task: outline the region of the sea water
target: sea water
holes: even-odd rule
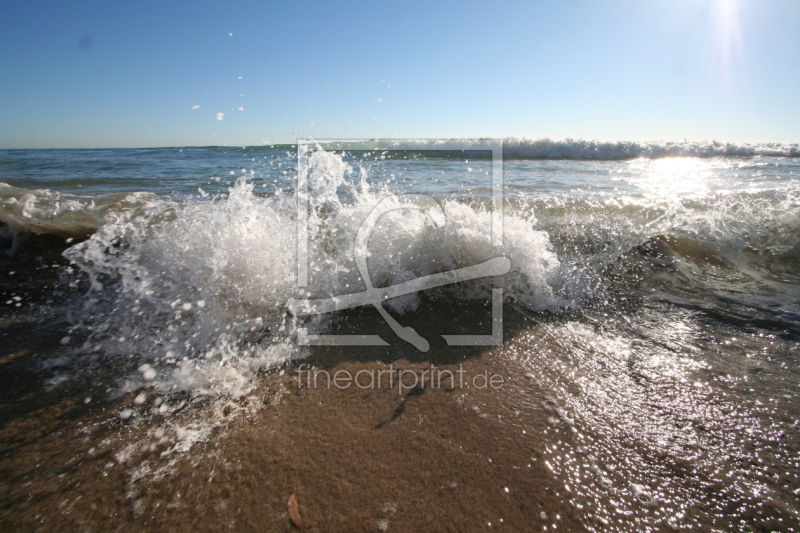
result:
[[[504,140],[503,245],[499,251],[492,242],[492,159],[487,153],[419,140],[416,149],[315,150],[309,157],[308,287],[298,288],[297,146],[76,150],[0,150],[0,219],[9,273],[3,274],[2,312],[8,321],[27,313],[63,317],[67,324],[55,358],[46,363],[56,384],[87,375],[107,376],[101,395],[141,395],[120,417],[170,416],[170,398],[240,398],[252,391],[263,374],[293,368],[311,354],[297,339],[300,327],[319,334],[342,330],[347,314],[300,318],[286,311],[289,300],[330,298],[367,289],[355,255],[355,234],[374,207],[383,199],[415,194],[431,197],[440,205],[445,221],[435,224],[423,210],[397,209],[382,216],[370,235],[366,259],[372,285],[384,287],[506,256],[512,264],[508,274],[398,297],[382,304],[400,322],[441,324],[442,313],[485,309],[494,288],[501,288],[508,318],[503,345],[494,352],[547,393],[546,408],[571,442],[541,436],[550,470],[571,489],[575,515],[585,528],[633,530],[797,521],[800,369],[800,152],[795,145],[736,146],[713,143],[607,143]],[[504,400],[499,412],[542,408],[525,395]],[[431,341],[430,362],[447,353],[438,331],[422,331]],[[390,332],[383,340],[394,347],[405,343]],[[377,312],[357,323],[382,322]]]

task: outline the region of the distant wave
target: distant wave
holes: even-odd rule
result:
[[[745,157],[760,156],[800,157],[800,147],[797,143],[787,144],[776,143],[756,144],[744,144],[722,143],[714,141],[692,142],[608,142],[592,140],[570,139],[555,141],[546,138],[536,139],[510,137],[504,140],[504,155],[523,158],[611,160],[641,158],[684,157],[708,157],[731,156]]]
[[[714,141],[651,142],[609,141],[574,139],[554,140],[547,138],[505,137],[503,141],[503,154],[505,158],[568,160],[623,160],[639,158],[690,157],[708,158],[713,157],[747,157],[762,156],[785,157],[800,157],[800,143],[784,143],[741,144],[725,143]],[[423,150],[444,152],[454,150],[469,149],[469,140],[455,138],[432,140],[381,140],[380,146],[396,147],[405,151]],[[379,141],[349,141],[343,140],[334,144],[335,149],[350,150],[362,150],[379,149]],[[330,147],[329,141],[320,139],[320,143]],[[296,145],[279,145],[292,150]]]

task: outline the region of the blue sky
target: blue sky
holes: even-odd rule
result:
[[[506,137],[511,136],[646,141],[690,139],[735,142],[798,142],[800,137],[800,4],[795,0],[584,0],[525,2],[214,2],[18,1],[0,0],[0,148],[125,147],[289,143],[299,137],[360,138]]]

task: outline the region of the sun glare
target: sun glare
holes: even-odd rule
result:
[[[709,162],[696,158],[680,157],[649,160],[636,160],[631,163],[631,168],[638,177],[630,181],[646,194],[651,197],[664,198],[701,194],[708,191],[707,179],[710,175]]]
[[[742,51],[740,20],[741,4],[740,0],[717,0],[714,9],[714,18],[716,22],[716,30],[714,44],[714,59],[722,78],[723,83],[726,87],[730,84],[733,65],[741,59]]]

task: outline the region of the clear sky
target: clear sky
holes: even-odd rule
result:
[[[142,1],[0,0],[0,148],[127,147],[292,143],[298,136],[324,138],[540,137],[643,141],[674,140],[716,140],[730,142],[800,142],[800,0],[618,0],[399,2]]]

